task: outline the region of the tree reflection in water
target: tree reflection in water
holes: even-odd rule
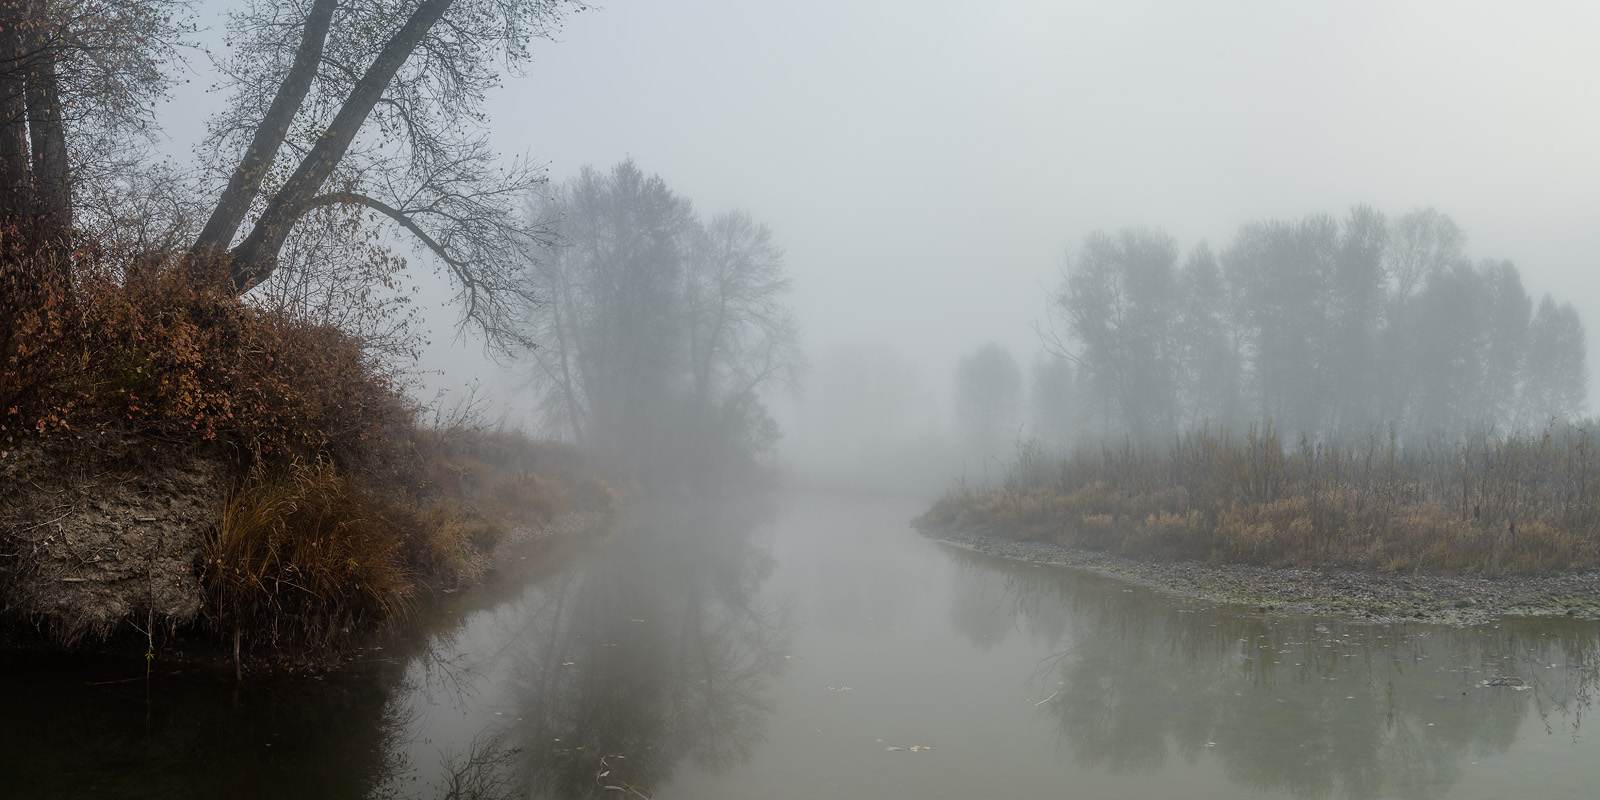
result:
[[[1038,710],[1053,723],[1063,751],[1084,765],[1122,773],[1155,771],[1176,757],[1190,763],[1216,758],[1230,779],[1255,790],[1307,798],[1440,797],[1457,783],[1467,760],[1505,753],[1533,714],[1546,734],[1578,737],[1600,675],[1600,639],[1592,622],[1509,619],[1471,628],[1371,624],[1246,613],[1237,608],[1188,605],[1089,574],[1011,564],[958,550],[952,554],[988,588],[960,594],[951,618],[987,649],[1013,629],[1063,648],[1033,675],[1044,701]],[[1482,687],[1492,676],[1517,676],[1531,688]],[[1003,593],[1005,614],[981,614],[962,603],[993,605]]]
[[[492,787],[493,791],[458,796],[618,797],[613,785],[646,797],[685,761],[715,771],[744,762],[761,740],[769,709],[765,689],[783,670],[792,627],[784,613],[757,600],[758,589],[772,571],[771,557],[753,535],[762,515],[750,506],[680,505],[642,508],[640,525],[627,525],[608,545],[568,571],[534,586],[518,612],[522,627],[508,644],[513,703],[507,726],[475,744],[472,753],[453,762],[448,773],[462,785]]]

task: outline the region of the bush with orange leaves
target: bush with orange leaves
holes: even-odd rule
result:
[[[10,254],[0,260],[0,399],[0,419],[6,445],[26,436],[77,436],[87,431],[112,429],[170,438],[220,440],[251,460],[291,455],[331,457],[340,462],[379,455],[373,448],[414,417],[391,372],[365,355],[361,343],[334,327],[302,324],[282,313],[257,309],[229,292],[221,269],[181,264],[174,259],[77,259],[70,270],[45,257]]]

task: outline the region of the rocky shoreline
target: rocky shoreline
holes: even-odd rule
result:
[[[1566,616],[1600,620],[1600,572],[1570,573],[1543,576],[1491,578],[1453,576],[1384,574],[1342,569],[1278,568],[1241,565],[1211,565],[1195,562],[1148,562],[1046,542],[1014,540],[980,533],[916,526],[923,535],[950,545],[992,556],[1032,563],[1085,569],[1184,597],[1255,607],[1260,612],[1345,616],[1375,623],[1413,621],[1455,625],[1475,625],[1502,616]]]

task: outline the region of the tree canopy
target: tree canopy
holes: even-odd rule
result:
[[[1392,427],[1405,435],[1535,427],[1576,417],[1585,411],[1587,378],[1584,327],[1572,305],[1545,296],[1535,309],[1511,261],[1471,261],[1463,252],[1464,235],[1448,217],[1428,208],[1393,219],[1360,205],[1342,219],[1322,215],[1245,224],[1219,254],[1200,243],[1181,264],[1173,238],[1150,228],[1090,234],[1069,260],[1051,306],[1056,323],[1046,343],[1076,368],[1078,400],[1100,435],[1126,435],[1145,442],[1207,422],[1234,427],[1263,422],[1318,438],[1339,438]]]

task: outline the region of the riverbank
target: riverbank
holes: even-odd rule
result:
[[[1252,607],[1261,612],[1345,616],[1376,623],[1415,621],[1454,625],[1478,624],[1502,616],[1566,616],[1600,620],[1600,571],[1492,578],[1413,574],[1387,574],[1341,568],[1312,569],[1237,565],[1210,565],[1192,561],[1151,562],[1043,541],[1021,541],[920,523],[914,525],[925,536],[950,545],[992,556],[1036,564],[1084,569],[1183,597]]]
[[[152,641],[141,631],[120,628],[103,637],[85,637],[66,649],[48,627],[0,624],[0,650],[12,652],[58,653],[126,661],[161,675],[188,674],[245,677],[283,677],[327,674],[369,659],[378,651],[397,651],[397,644],[412,641],[416,630],[438,624],[429,618],[454,612],[463,597],[483,593],[492,599],[466,601],[476,605],[491,603],[588,544],[609,537],[618,513],[615,508],[566,511],[543,523],[518,525],[488,552],[476,553],[472,571],[448,582],[418,586],[418,596],[406,611],[347,632],[336,642],[320,647],[242,648],[236,652],[228,640],[198,623],[158,632]]]

